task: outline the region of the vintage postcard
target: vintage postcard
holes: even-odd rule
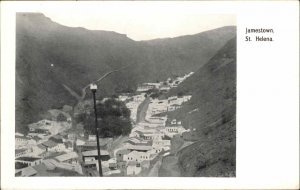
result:
[[[300,175],[294,169],[297,165],[297,135],[298,109],[293,104],[299,88],[298,72],[299,60],[299,23],[297,2],[245,2],[187,2],[183,1],[165,2],[3,2],[1,16],[1,151],[1,176],[3,189],[95,189],[155,189],[168,188],[173,189],[242,188],[296,188],[300,186],[295,179]],[[293,110],[288,117],[277,113]],[[288,139],[277,139],[282,134]],[[282,103],[285,94],[289,99]],[[256,182],[250,183],[251,175]],[[281,16],[276,15],[278,10],[282,12]],[[286,160],[279,161],[283,154]],[[264,12],[264,8],[268,8],[270,12]],[[275,180],[281,178],[281,183]]]

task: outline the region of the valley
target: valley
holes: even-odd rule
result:
[[[98,176],[99,167],[97,159],[101,159],[104,176],[115,177],[127,176],[134,177],[235,177],[236,171],[236,26],[227,26],[191,35],[143,41],[135,41],[122,34],[112,32],[64,26],[54,22],[43,14],[35,13],[18,13],[17,17],[16,44],[16,91],[15,162],[16,176]],[[92,83],[97,84],[96,103],[100,110],[107,118],[99,118],[99,127],[103,132],[100,137],[101,156],[98,158],[96,140],[94,129],[92,93],[89,88]]]

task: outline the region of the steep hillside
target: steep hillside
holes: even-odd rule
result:
[[[74,105],[77,101],[67,90],[64,85],[71,89],[76,93],[80,94],[83,87],[107,72],[116,69],[126,67],[121,71],[111,75],[106,79],[102,81],[99,87],[101,90],[97,95],[107,95],[123,91],[134,91],[138,83],[149,81],[154,81],[166,78],[173,75],[181,75],[201,67],[206,62],[225,44],[228,39],[232,38],[235,34],[235,27],[226,27],[194,35],[176,38],[137,42],[130,39],[125,35],[106,31],[96,31],[79,28],[66,27],[52,21],[42,14],[34,13],[18,13],[16,23],[16,125],[16,129],[23,130],[25,125],[38,119],[40,114],[50,108],[59,108],[65,104]],[[88,92],[87,96],[91,96]]]
[[[177,88],[171,91],[169,95],[173,95],[183,91],[186,94],[192,94],[192,99],[180,109],[171,114],[171,116],[183,120],[184,126],[191,129],[191,132],[184,134],[184,139],[197,141],[195,143],[183,149],[179,154],[179,164],[182,176],[235,176],[236,134],[236,44],[236,39],[234,37],[206,64],[185,81]]]

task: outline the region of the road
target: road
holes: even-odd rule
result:
[[[65,89],[74,97],[78,100],[78,103],[84,100],[84,99],[86,95],[86,89],[89,88],[90,84],[95,83],[97,83],[109,76],[111,74],[115,72],[117,72],[124,69],[128,67],[127,65],[126,67],[125,67],[118,69],[110,71],[106,73],[96,80],[88,84],[82,88],[81,93],[82,91],[81,95],[77,94],[76,92],[66,85],[64,84],[62,84]]]
[[[150,171],[148,175],[148,177],[158,177],[158,173],[162,163],[161,159],[159,159],[153,166],[150,170]]]
[[[148,96],[139,106],[137,112],[137,116],[136,123],[143,122],[145,122],[145,118],[148,107],[150,102],[150,98]]]

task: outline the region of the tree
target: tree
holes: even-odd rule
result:
[[[130,119],[130,111],[123,102],[113,99],[109,99],[104,102],[97,104],[97,110],[99,130],[99,136],[102,137],[116,137],[122,135],[129,135],[131,131],[132,127]],[[88,134],[96,134],[95,125],[95,121],[94,114],[91,114],[86,116],[83,122],[85,131]]]
[[[61,113],[59,113],[57,117],[57,121],[62,122],[63,121],[67,121],[67,117],[63,114]]]
[[[177,93],[178,98],[179,97],[181,97],[185,94],[181,91]]]

